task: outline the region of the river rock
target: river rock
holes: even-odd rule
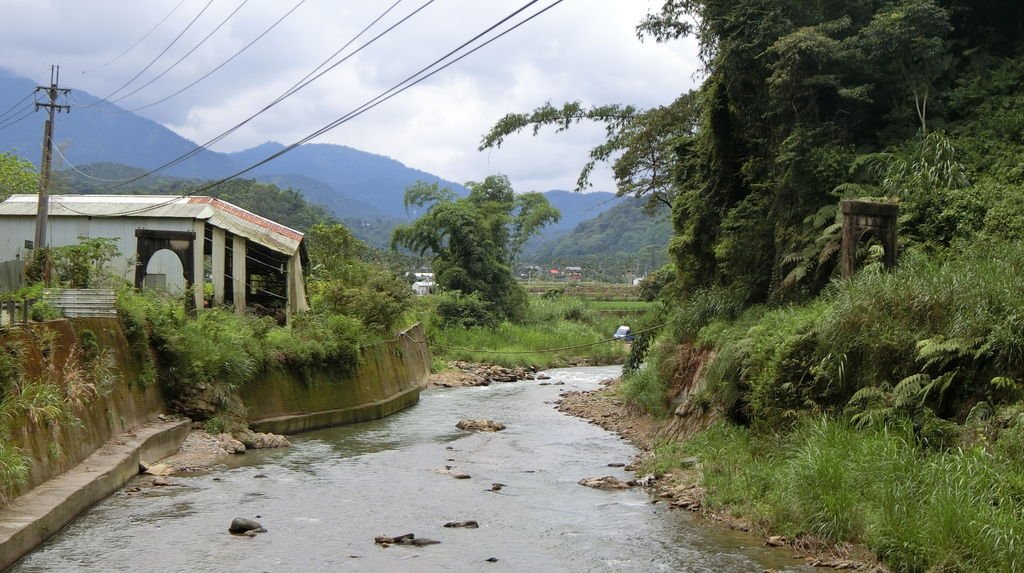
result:
[[[766,540],[765,544],[768,546],[777,547],[785,546],[787,544],[787,540],[784,536],[779,535],[775,536],[769,536]]]
[[[249,532],[261,533],[266,531],[259,522],[247,518],[236,517],[232,521],[229,527],[229,532],[233,534],[246,534]]]
[[[454,521],[445,523],[442,527],[449,528],[479,528],[478,522],[474,520],[467,520],[463,521]]]
[[[248,429],[244,429],[235,433],[234,437],[243,444],[246,448],[259,449],[265,449],[286,447],[290,447],[291,444],[285,436],[268,433],[258,433]]]
[[[462,419],[456,424],[456,428],[468,431],[473,431],[494,432],[503,430],[507,427],[503,424],[492,420],[482,419]]]
[[[246,446],[240,441],[236,439],[230,434],[227,433],[223,433],[216,436],[217,445],[229,454],[241,454],[245,452]]]
[[[174,468],[168,464],[160,463],[150,465],[140,461],[140,468],[145,474],[162,477],[170,475],[174,472]]]
[[[618,479],[613,476],[601,476],[603,477],[585,478],[577,482],[581,485],[597,489],[611,490],[626,489],[631,487],[628,483]]]
[[[162,487],[173,486],[178,485],[165,477],[157,477],[153,479],[152,484],[153,486]]]
[[[394,544],[400,545],[423,546],[437,544],[441,543],[439,541],[427,538],[416,538],[412,532],[397,536],[378,536],[374,538],[375,543],[387,547]]]

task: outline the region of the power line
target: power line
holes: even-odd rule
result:
[[[127,211],[102,215],[106,217],[128,216],[156,209],[186,197],[197,194],[217,186],[246,173],[355,118],[442,71],[541,15],[565,0],[557,0],[472,49],[439,67],[436,66],[518,15],[540,0],[532,0],[485,30],[403,80],[394,86],[350,112],[292,144],[262,160],[231,175],[199,187],[186,194],[161,203]]]
[[[243,0],[238,6],[210,32],[192,48],[171,65],[145,83],[141,86],[126,94],[122,95],[116,99],[112,100],[111,103],[123,100],[147,87],[158,80],[178,65],[203,45],[207,41],[229,21],[250,1],[248,0]]]
[[[62,152],[59,146],[55,146],[54,149],[68,167],[79,174],[89,179],[90,179],[102,182],[121,182],[129,180],[127,179],[107,179],[96,177],[82,171],[70,162]]]
[[[434,70],[432,68],[509,20],[540,0],[532,0],[519,9],[461,45],[371,100],[345,115],[264,159],[244,169],[226,177],[196,189],[193,193],[198,193],[216,186],[250,171],[351,120],[357,117],[451,66],[549,10],[565,0],[557,0],[539,11],[455,59]]]
[[[0,126],[0,130],[5,129],[14,125],[33,115],[35,110],[33,104],[31,104],[25,108],[23,108],[24,114],[20,116],[15,118],[11,118]]]
[[[362,30],[340,50],[328,58],[303,78],[264,107],[241,122],[186,153],[138,176],[130,182],[136,181],[179,164],[196,155],[210,146],[222,140],[277,104],[294,94],[364,49],[417,14],[436,0],[427,0],[424,4],[362,45],[351,53],[321,72],[315,73],[349,45],[361,36],[396,6],[399,2],[395,3]],[[113,188],[124,185],[120,184]]]
[[[0,120],[1,120],[21,104],[27,100],[33,97],[35,91],[30,92],[24,97],[2,113],[0,113]]]
[[[82,73],[89,73],[103,68],[115,62],[127,54],[146,39],[157,29],[183,4],[185,0],[182,0],[153,27],[137,41],[110,61],[90,70],[83,71]]]
[[[118,110],[124,112],[135,112],[155,106],[168,100],[180,94],[196,85],[216,72],[232,61],[265,36],[289,16],[297,9],[307,1],[301,0],[287,12],[279,18],[269,27],[223,62],[191,83],[168,95],[160,99],[144,105],[128,110]]]
[[[152,60],[140,71],[118,88],[97,102],[83,107],[89,108],[104,102],[108,102],[110,98],[120,92],[137,79],[158,61],[198,20],[212,4],[214,0],[210,0],[203,8],[175,38]]]
[[[580,344],[547,349],[507,351],[480,349],[472,349],[448,346],[424,340],[417,340],[405,332],[401,332],[398,336],[407,338],[412,342],[418,344],[427,344],[433,347],[449,350],[473,353],[494,354],[508,354],[512,355],[525,354],[536,354],[551,353],[594,346],[611,342],[619,341],[621,339],[611,338],[605,339],[591,343]],[[669,323],[665,322],[633,333],[633,336],[656,330],[668,324]]]

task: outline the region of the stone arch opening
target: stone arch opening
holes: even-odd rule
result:
[[[897,204],[868,201],[846,200],[841,202],[842,222],[842,250],[841,255],[842,275],[844,279],[852,277],[856,267],[858,245],[873,238],[878,240],[884,248],[883,264],[887,270],[895,266],[897,257],[897,220],[899,209]]]

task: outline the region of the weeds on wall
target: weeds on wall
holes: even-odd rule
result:
[[[0,503],[6,503],[26,484],[29,476],[29,459],[15,444],[15,433],[27,423],[36,428],[45,428],[49,433],[48,453],[56,462],[64,458],[61,434],[64,430],[81,424],[76,414],[91,403],[109,394],[118,382],[109,352],[88,346],[89,351],[83,351],[83,346],[76,342],[65,351],[58,347],[57,331],[40,325],[30,330],[43,361],[40,374],[30,376],[25,367],[28,357],[25,343],[9,342],[0,347]]]

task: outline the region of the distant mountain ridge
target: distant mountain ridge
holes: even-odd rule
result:
[[[387,225],[409,220],[403,205],[404,188],[419,180],[451,188],[462,196],[469,192],[463,185],[405,165],[391,158],[335,144],[304,144],[243,176],[298,191],[309,201],[322,205],[340,219],[347,221],[377,221]],[[61,114],[56,126],[55,140],[69,161],[78,166],[101,163],[119,164],[149,170],[194,149],[196,144],[155,122],[121,109],[80,90],[75,90],[71,114]],[[230,153],[202,150],[192,158],[161,172],[168,176],[206,180],[213,180],[230,175],[285,148],[281,143],[268,142],[246,150]],[[583,220],[597,215],[611,207],[612,193],[577,194],[564,191],[547,192],[548,200],[563,212],[562,221],[545,232],[545,237],[567,232]],[[42,117],[17,122],[0,131],[0,152],[11,151],[38,165]],[[6,110],[35,89],[35,82],[0,69],[0,110]],[[63,162],[58,155],[54,160],[54,169],[65,169]]]

